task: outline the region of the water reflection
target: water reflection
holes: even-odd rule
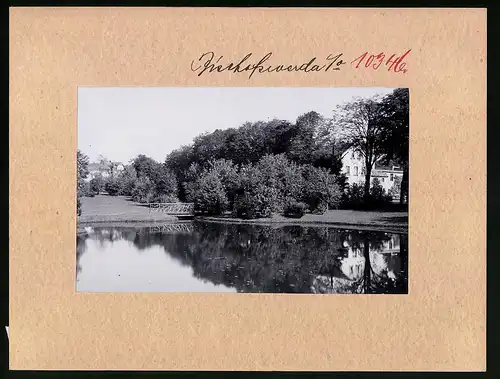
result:
[[[86,233],[77,237],[77,291],[176,292],[253,292],[276,293],[407,293],[408,265],[407,235],[353,230],[342,230],[329,227],[267,226],[194,222],[152,227],[105,227],[87,228]]]

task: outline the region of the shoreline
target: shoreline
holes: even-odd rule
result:
[[[110,218],[94,218],[90,220],[77,220],[77,233],[82,233],[82,228],[85,227],[127,226],[152,227],[162,224],[172,224],[193,222],[197,221],[219,223],[275,226],[279,227],[291,225],[310,227],[330,226],[334,228],[343,229],[368,230],[408,234],[408,224],[399,223],[355,222],[324,220],[307,220],[280,218],[273,218],[253,219],[249,220],[236,218],[220,217],[195,217],[188,219],[181,219],[171,216],[168,218],[162,219],[138,218],[134,219]]]
[[[370,223],[365,223],[361,222],[355,223],[330,221],[290,219],[278,219],[268,218],[247,220],[235,218],[209,217],[196,218],[201,221],[219,223],[247,224],[258,225],[273,225],[280,226],[293,225],[310,227],[329,226],[340,229],[370,230],[377,231],[383,231],[395,233],[401,233],[408,234],[408,224],[392,224]]]
[[[317,226],[328,226],[340,229],[355,229],[381,231],[408,234],[408,211],[368,211],[346,210],[331,210],[321,214],[306,214],[300,218],[289,218],[276,214],[266,218],[250,219],[234,218],[228,213],[217,216],[202,215],[175,216],[159,212],[150,212],[147,206],[137,204],[124,197],[97,196],[93,198],[83,198],[82,203],[83,214],[77,217],[77,232],[83,232],[84,228],[98,225],[105,226],[117,225],[146,227],[190,221],[255,225],[273,225],[278,228],[287,225]]]

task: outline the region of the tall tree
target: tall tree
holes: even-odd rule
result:
[[[132,164],[137,174],[138,178],[145,177],[152,177],[154,172],[157,165],[157,162],[153,159],[142,154],[139,154],[134,160]]]
[[[388,161],[392,160],[398,163],[403,168],[403,176],[400,188],[400,203],[404,203],[408,196],[409,147],[409,90],[406,88],[398,88],[388,95],[384,97],[380,114],[380,122],[382,129],[382,142],[381,140],[382,149],[385,154],[384,160]]]
[[[342,135],[345,140],[350,147],[361,154],[364,160],[365,168],[364,199],[368,200],[372,170],[375,163],[384,155],[383,144],[383,130],[380,120],[381,104],[377,96],[372,98],[356,98],[351,102],[339,105],[335,111],[333,121],[340,127]]]
[[[79,150],[77,150],[77,215],[81,215],[81,203],[80,199],[85,193],[85,183],[84,179],[88,176],[89,172],[88,168],[89,160],[88,156],[87,156]]]
[[[292,139],[287,154],[289,158],[301,164],[311,163],[316,149],[315,146],[315,136],[320,126],[324,121],[323,117],[318,112],[312,111],[298,117],[295,124],[295,135]]]

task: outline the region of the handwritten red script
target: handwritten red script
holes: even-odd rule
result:
[[[371,68],[375,70],[379,69],[382,65],[383,68],[387,67],[387,70],[397,73],[400,72],[405,73],[407,72],[406,63],[404,60],[409,54],[412,51],[409,48],[403,55],[399,56],[395,54],[387,55],[382,52],[376,55],[365,52],[357,58],[350,63],[357,69],[362,68]]]

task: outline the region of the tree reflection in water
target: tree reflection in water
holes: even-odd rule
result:
[[[77,238],[77,276],[80,271],[78,263],[88,237],[98,241],[101,248],[117,240],[127,240],[141,253],[153,246],[160,246],[172,257],[183,265],[191,267],[197,279],[236,288],[238,292],[291,293],[407,293],[407,264],[407,235],[401,235],[376,232],[337,229],[328,227],[284,226],[268,226],[194,222],[187,228],[171,231],[160,228],[114,227],[92,228],[90,233]]]

